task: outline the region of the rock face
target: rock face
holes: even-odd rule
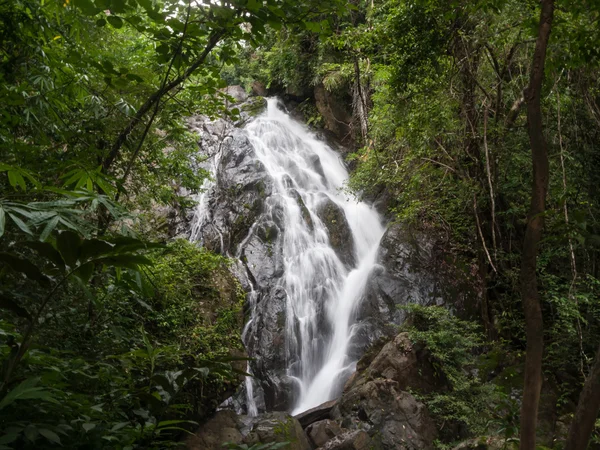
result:
[[[398,383],[397,388],[401,390],[414,389],[424,393],[442,389],[446,382],[436,375],[436,371],[428,359],[428,353],[424,348],[414,345],[410,340],[407,333],[400,333],[391,341],[386,343],[364,372],[348,381],[346,390],[365,382],[368,379],[376,379],[383,378]]]
[[[322,450],[394,450],[398,449],[423,450],[433,449],[433,443],[437,437],[436,427],[424,404],[420,402],[406,390],[413,389],[422,392],[446,389],[445,381],[436,377],[425,349],[412,345],[407,333],[400,333],[396,338],[382,346],[379,351],[368,354],[359,361],[357,373],[348,381],[340,398],[296,416],[304,427],[314,446]]]
[[[317,214],[323,223],[327,228],[329,232],[329,240],[332,247],[335,251],[342,262],[349,268],[353,266],[356,261],[354,244],[349,224],[341,208],[334,202],[330,198],[326,197],[322,201],[317,210]]]
[[[345,204],[336,197],[336,193],[320,191],[311,198],[300,194],[306,191],[290,174],[318,186],[325,185],[329,189],[334,183],[327,184],[326,173],[330,174],[332,163],[322,153],[311,152],[304,157],[296,135],[281,139],[286,129],[270,124],[260,136],[277,136],[276,148],[288,145],[285,163],[285,179],[272,178],[266,168],[273,170],[271,160],[257,157],[257,137],[238,127],[264,108],[264,98],[250,97],[240,87],[229,87],[226,92],[232,97],[241,119],[237,124],[224,120],[213,121],[200,117],[190,119],[189,124],[200,136],[198,166],[215,174],[198,200],[202,206],[193,221],[192,237],[209,249],[237,259],[236,274],[249,294],[246,312],[252,314],[252,321],[246,326],[244,343],[251,360],[249,369],[253,375],[253,399],[246,400],[242,391],[233,403],[239,413],[247,413],[254,402],[259,408],[259,412],[289,410],[300,389],[297,374],[302,372],[302,363],[298,355],[311,345],[319,350],[332,332],[329,296],[335,289],[326,284],[334,277],[321,267],[312,279],[325,278],[316,289],[304,289],[312,302],[319,305],[315,315],[308,320],[290,314],[285,269],[290,259],[283,256],[286,232],[285,223],[289,223],[290,204],[297,204],[300,219],[310,233],[318,230],[324,237],[317,255],[328,254],[335,260],[335,274],[351,272],[358,263],[357,248],[362,249],[360,242],[353,239],[356,219],[349,223],[344,212]],[[393,336],[406,315],[397,307],[409,303],[432,304],[441,303],[444,295],[432,266],[433,255],[431,242],[401,226],[393,225],[387,230],[381,241],[377,260],[378,266],[370,274],[360,302],[351,312],[353,339],[348,350],[349,362],[357,360],[380,338]],[[285,337],[307,329],[306,323],[317,324],[319,330],[302,331],[310,337],[301,344]],[[325,99],[335,117],[335,102]],[[321,361],[325,356],[316,350],[314,360]],[[402,382],[397,380],[397,389],[404,389]]]
[[[228,410],[221,410],[209,421],[202,426],[195,434],[186,439],[185,444],[189,450],[223,450],[223,443],[246,444],[250,446],[259,443],[271,443],[288,442],[289,444],[286,448],[290,450],[311,450],[311,446],[306,435],[298,421],[285,413],[277,412],[265,414],[254,418],[236,415],[234,411]]]
[[[373,441],[367,432],[360,430],[354,431],[347,431],[326,442],[323,446],[319,447],[318,450],[376,450],[378,447]]]
[[[337,423],[332,421],[328,419],[324,419],[326,420],[319,421],[312,424],[305,430],[314,446],[319,447],[323,446],[325,444],[330,440],[342,434],[342,429]]]
[[[435,378],[434,372],[425,351],[412,345],[406,333],[401,333],[393,340],[385,345],[374,358],[368,355],[359,364],[363,369],[349,380],[341,397],[332,411],[331,416],[344,428],[351,430],[365,430],[372,440],[372,446],[383,450],[402,449],[433,449],[433,442],[437,436],[436,427],[425,406],[406,390],[410,388],[426,392],[435,389],[443,388],[443,382]]]
[[[432,449],[437,432],[434,422],[428,414],[426,407],[418,401],[410,393],[400,390],[398,382],[386,379],[379,379],[366,382],[344,393],[333,415],[344,428],[367,431],[372,438],[384,450],[403,449]]]
[[[415,303],[423,305],[443,304],[446,297],[443,286],[444,280],[440,275],[436,264],[432,241],[421,234],[399,224],[393,224],[388,227],[380,243],[377,260],[379,268],[371,273],[366,287],[365,294],[358,311],[356,321],[360,324],[354,350],[356,357],[359,357],[378,340],[384,337],[391,337],[395,335],[396,327],[404,321],[406,314],[399,306]]]
[[[352,121],[352,111],[346,106],[352,104],[352,100],[347,98],[342,98],[326,90],[322,83],[314,87],[314,95],[316,107],[323,118],[325,123],[325,128],[330,131],[336,136],[345,144],[352,144],[352,138],[350,125]]]

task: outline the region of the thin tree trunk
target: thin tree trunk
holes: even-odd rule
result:
[[[363,143],[366,144],[368,136],[368,116],[367,103],[361,82],[361,76],[359,58],[355,56],[354,60],[355,82],[353,99],[355,114],[358,118],[360,126]]]
[[[571,424],[565,445],[565,450],[586,450],[600,409],[600,345],[595,358],[595,362],[587,378],[582,391],[580,395],[574,418]]]
[[[131,120],[120,133],[113,144],[107,157],[103,160],[102,165],[103,172],[107,172],[117,158],[123,145],[131,133],[143,119],[144,117],[166,94],[185,81],[204,63],[207,57],[213,49],[225,34],[222,30],[212,32],[208,40],[205,49],[193,63],[188,68],[184,73],[170,82],[163,85],[149,97],[143,105],[138,110]]]
[[[530,82],[524,94],[527,105],[528,129],[532,156],[533,174],[532,195],[522,254],[520,281],[526,328],[526,354],[524,383],[520,422],[520,450],[535,450],[537,415],[542,382],[543,332],[543,320],[536,273],[538,248],[544,224],[545,200],[548,188],[549,173],[548,152],[547,144],[543,132],[541,105],[541,91],[547,47],[551,30],[554,8],[554,0],[542,0],[540,22],[530,75]]]

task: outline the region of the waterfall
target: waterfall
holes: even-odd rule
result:
[[[349,197],[342,191],[348,175],[340,155],[294,120],[279,107],[276,99],[269,99],[267,111],[249,123],[245,129],[256,159],[262,163],[273,190],[265,201],[263,216],[276,221],[281,230],[275,238],[283,267],[283,274],[275,281],[285,294],[285,322],[284,345],[288,379],[293,381],[296,393],[292,409],[295,414],[316,406],[337,396],[349,375],[354,371],[356,362],[348,354],[356,328],[355,317],[369,274],[374,267],[379,243],[384,231],[381,218],[372,206]],[[251,316],[243,334],[244,343],[256,332],[251,325],[256,318],[256,294],[251,292]],[[199,239],[206,216],[206,198],[201,198],[201,205],[194,224],[194,232]],[[247,408],[255,414],[256,408],[253,397],[253,379],[246,379]],[[241,249],[254,231],[254,225],[240,246],[235,256],[242,257]]]

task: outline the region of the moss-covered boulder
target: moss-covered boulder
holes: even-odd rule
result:
[[[223,443],[244,444],[251,447],[255,444],[266,444],[287,442],[286,450],[311,450],[312,448],[307,437],[298,421],[284,412],[274,412],[261,415],[257,417],[238,416],[232,411],[223,410],[216,413],[213,418],[200,427],[194,435],[187,438],[185,442],[186,446],[189,450],[223,450]]]
[[[246,113],[249,117],[254,117],[260,114],[266,110],[267,106],[267,100],[263,97],[257,96],[255,97],[250,97],[246,102],[241,105],[240,110]]]

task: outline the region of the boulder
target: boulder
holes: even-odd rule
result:
[[[311,450],[311,446],[299,422],[288,414],[281,412],[268,413],[255,417],[239,416],[230,410],[220,410],[212,418],[198,429],[194,435],[188,437],[185,441],[186,448],[190,450],[223,450],[223,443],[245,444],[249,446],[259,443],[264,444],[288,442],[287,450]]]
[[[381,447],[374,443],[368,433],[362,430],[356,430],[354,431],[347,431],[326,442],[323,446],[320,447],[316,450],[377,450]]]
[[[317,109],[324,120],[325,128],[331,132],[346,145],[353,146],[352,131],[350,125],[352,121],[352,110],[347,106],[352,104],[350,99],[328,91],[322,84],[317,84],[314,89],[314,94],[315,104]]]
[[[251,85],[251,89],[253,94],[259,96],[265,97],[269,94],[264,84],[258,81],[253,81]]]
[[[321,447],[331,439],[337,436],[342,434],[342,430],[338,424],[328,419],[326,419],[314,423],[310,425],[306,430],[308,436],[312,442],[316,447]]]
[[[236,85],[232,85],[234,86],[229,86],[221,90],[226,94],[230,96],[234,99],[234,104],[238,104],[246,101],[249,97],[245,90],[242,86]]]
[[[251,430],[244,440],[246,444],[290,442],[286,449],[291,450],[311,450],[311,446],[299,422],[294,418],[283,412],[268,413],[258,417],[251,426]]]
[[[331,412],[337,403],[337,400],[332,400],[294,416],[299,422],[305,428],[314,423],[318,421],[326,419],[331,418]]]
[[[397,335],[394,339],[383,346],[377,355],[372,359],[364,372],[355,376],[347,382],[345,389],[348,390],[357,385],[364,384],[367,380],[381,378],[392,380],[398,383],[398,389],[405,390],[411,389],[426,393],[445,388],[445,381],[437,375],[435,369],[429,360],[428,353],[425,348],[413,344],[409,337],[408,333],[404,332]],[[365,366],[364,362],[360,361],[357,366]],[[370,354],[365,357],[370,360]]]
[[[185,442],[186,448],[190,450],[223,450],[222,444],[228,442],[239,444],[242,443],[243,437],[239,429],[240,425],[238,417],[234,411],[226,410],[219,411],[193,435],[190,435]]]
[[[387,379],[375,379],[354,387],[342,395],[332,414],[334,418],[342,427],[352,430],[366,430],[377,446],[383,450],[395,450],[399,449],[422,450],[433,449],[433,443],[437,436],[436,427],[425,406],[409,393],[401,390],[398,382]]]
[[[357,330],[352,353],[358,358],[380,338],[395,336],[397,329],[396,325],[402,324],[406,317],[406,312],[400,309],[399,306],[414,303],[423,305],[442,304],[445,298],[442,285],[444,278],[440,277],[436,270],[436,258],[433,251],[434,241],[420,233],[398,224],[391,224],[381,239],[377,257],[378,267],[370,274],[365,289],[365,293],[357,312]]]
[[[246,113],[248,117],[254,117],[260,114],[266,110],[267,106],[267,100],[263,97],[251,97],[244,103],[240,106],[240,110]]]
[[[329,237],[330,244],[344,265],[349,268],[354,266],[356,262],[355,255],[355,247],[351,230],[345,215],[341,207],[330,198],[326,197],[321,202],[317,208],[317,215],[327,229]]]

